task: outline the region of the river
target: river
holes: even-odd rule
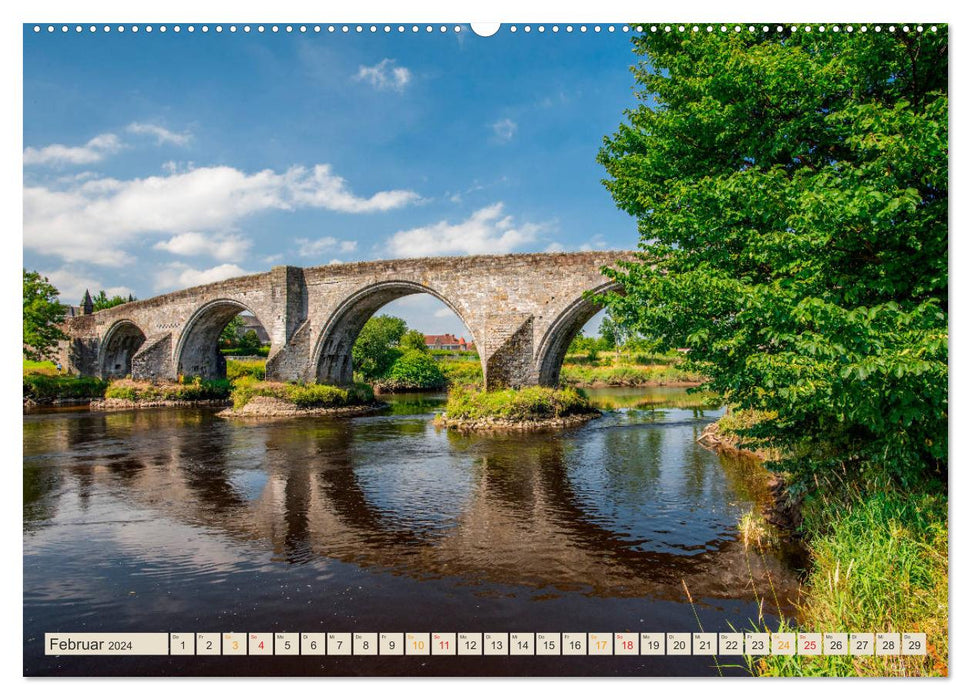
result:
[[[695,443],[703,428],[722,413],[681,389],[602,389],[589,392],[605,416],[573,430],[528,434],[463,435],[435,428],[430,420],[445,396],[397,394],[384,412],[350,419],[300,418],[255,423],[217,418],[213,409],[158,409],[116,412],[60,409],[24,415],[24,672],[35,675],[746,675],[740,658],[706,656],[350,657],[56,657],[43,655],[44,632],[359,632],[674,632],[750,630],[791,614],[797,577],[779,557],[745,550],[737,533],[738,518],[767,496],[763,476],[750,464],[711,452]]]

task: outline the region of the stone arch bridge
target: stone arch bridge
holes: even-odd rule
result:
[[[171,380],[181,376],[224,377],[225,364],[218,350],[218,338],[225,325],[240,312],[250,311],[266,329],[272,342],[266,371],[269,380],[349,384],[352,380],[351,348],[364,323],[380,308],[398,297],[425,292],[443,301],[465,323],[478,349],[487,388],[555,385],[570,340],[600,308],[587,298],[587,292],[603,292],[613,287],[600,269],[634,257],[633,252],[593,252],[426,258],[340,264],[309,268],[278,266],[270,271],[199,286],[69,319],[65,325],[69,340],[61,343],[60,360],[71,372],[108,378],[131,375],[133,379]]]

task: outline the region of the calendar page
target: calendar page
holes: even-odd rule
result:
[[[526,22],[330,21],[323,6],[273,21],[272,5],[245,21],[120,21],[78,9],[60,21],[23,20],[23,676],[595,677],[948,676],[948,23],[728,21],[659,21],[646,4],[623,20],[564,22],[553,12]]]

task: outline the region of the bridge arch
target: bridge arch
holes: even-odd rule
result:
[[[101,378],[116,378],[128,376],[132,371],[132,358],[139,348],[146,341],[146,335],[133,321],[126,319],[121,319],[112,324],[103,336],[99,349],[97,370]]]
[[[622,288],[618,283],[610,282],[589,291],[568,305],[550,325],[539,344],[536,364],[539,384],[545,386],[554,386],[558,384],[561,368],[570,344],[583,327],[603,306],[589,300],[587,294],[600,294],[611,291],[617,291]]]
[[[194,311],[181,332],[174,355],[177,376],[191,376],[206,379],[224,378],[226,373],[225,360],[219,350],[219,336],[228,323],[241,312],[248,312],[262,322],[254,311],[248,305],[228,297],[208,301]]]
[[[405,296],[425,293],[435,297],[455,313],[472,335],[472,341],[476,342],[472,328],[459,308],[438,290],[417,282],[405,280],[393,280],[374,283],[353,292],[337,307],[324,324],[311,353],[311,371],[318,382],[345,386],[353,382],[352,348],[365,323],[381,308],[392,301]]]

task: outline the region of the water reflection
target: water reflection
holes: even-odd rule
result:
[[[205,409],[37,415],[24,420],[24,526],[30,555],[30,535],[49,527],[98,527],[85,519],[97,500],[97,522],[122,522],[135,511],[156,519],[161,527],[189,526],[200,539],[227,538],[246,547],[271,550],[273,559],[292,566],[335,560],[424,581],[454,576],[476,585],[581,593],[596,597],[640,597],[681,602],[686,587],[696,598],[736,600],[786,591],[793,578],[775,559],[747,554],[734,534],[738,516],[764,495],[749,470],[694,443],[712,413],[697,405],[663,410],[620,410],[576,430],[538,435],[465,436],[436,429],[428,419],[441,397],[406,397],[383,414],[344,420],[284,420],[260,424],[221,420]],[[668,392],[667,406],[694,399]],[[76,501],[77,510],[62,508],[65,499]],[[665,396],[644,399],[657,406]]]

